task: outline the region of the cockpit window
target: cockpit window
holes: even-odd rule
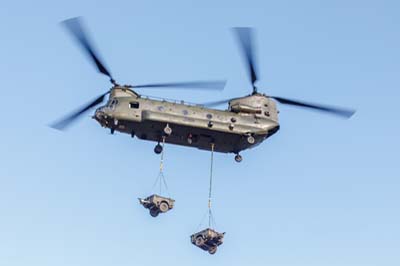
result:
[[[114,99],[109,103],[109,107],[112,109],[114,109],[118,104],[118,100],[116,99]]]
[[[130,102],[129,107],[133,109],[138,109],[139,107],[139,103],[137,102]]]

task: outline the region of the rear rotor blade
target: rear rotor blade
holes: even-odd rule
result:
[[[60,130],[64,130],[65,129],[78,118],[84,113],[99,104],[104,101],[105,96],[110,92],[106,92],[95,99],[91,101],[85,105],[74,112],[61,119],[50,126],[53,128]]]
[[[278,101],[279,103],[284,104],[296,106],[298,107],[309,108],[317,111],[326,112],[336,115],[341,116],[346,118],[350,118],[355,112],[355,110],[341,108],[329,106],[324,106],[324,105],[308,103],[275,96],[269,96],[267,97],[272,98]],[[233,100],[238,99],[239,98],[229,98],[231,99],[227,99],[211,102],[200,104],[201,105],[207,107],[213,107],[228,103]]]
[[[75,17],[77,18],[73,18],[63,21],[62,23],[70,32],[76,40],[81,46],[90,58],[92,59],[96,66],[99,72],[109,77],[112,82],[114,81],[111,74],[104,65],[95,51],[92,45],[88,36],[85,32],[82,20],[80,17]]]
[[[353,110],[323,105],[310,103],[303,102],[280,97],[272,96],[268,96],[278,101],[279,103],[284,104],[301,107],[305,108],[309,108],[318,111],[325,112],[340,116],[342,117],[349,118],[355,113],[355,110]]]
[[[258,80],[257,75],[255,67],[254,57],[253,38],[253,30],[252,28],[244,27],[235,27],[237,28],[233,28],[233,30],[238,38],[239,44],[241,48],[243,56],[246,62],[249,73],[250,78],[253,88],[253,92],[256,92],[255,83]]]
[[[136,88],[167,88],[188,89],[194,89],[215,90],[223,90],[226,84],[226,81],[191,81],[189,82],[181,82],[159,83],[150,84],[138,85],[134,85],[131,87]]]
[[[226,104],[235,99],[237,98],[229,98],[231,99],[226,99],[217,101],[209,102],[201,104],[199,105],[203,106],[208,107],[213,107],[221,105]]]

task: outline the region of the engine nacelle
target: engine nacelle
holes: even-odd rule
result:
[[[270,119],[274,121],[278,121],[278,113],[275,101],[262,94],[255,94],[246,97],[234,99],[229,102],[229,110],[233,112],[242,114],[246,115],[254,115],[257,117]]]

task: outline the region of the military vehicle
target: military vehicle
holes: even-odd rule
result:
[[[215,254],[217,250],[217,247],[223,243],[223,240],[225,233],[220,233],[210,228],[206,229],[192,235],[191,236],[191,243],[202,249],[209,252],[211,254]]]
[[[252,86],[252,91],[250,95],[202,104],[192,104],[181,101],[161,100],[141,95],[135,90],[153,88],[223,89],[225,81],[204,81],[148,84],[142,85],[119,85],[115,80],[96,54],[84,30],[80,18],[73,18],[63,23],[97,66],[98,71],[109,77],[113,86],[107,91],[81,108],[51,125],[57,129],[65,129],[82,114],[103,102],[106,96],[109,95],[107,103],[96,110],[93,117],[101,126],[109,129],[112,134],[116,131],[145,140],[158,142],[154,150],[157,153],[161,153],[162,148],[160,142],[163,136],[169,136],[164,140],[168,143],[206,150],[210,150],[213,143],[215,152],[234,153],[236,162],[242,162],[241,151],[254,147],[273,135],[279,130],[277,102],[298,107],[302,107],[350,118],[356,111],[308,103],[259,93],[255,84],[258,79],[255,68],[252,44],[252,30],[248,28],[235,28],[234,31],[238,38],[247,66]],[[211,108],[223,104],[228,104],[227,110],[220,110]]]
[[[175,200],[165,197],[154,194],[150,196],[143,199],[139,198],[139,202],[146,208],[149,209],[150,215],[153,217],[157,217],[159,213],[164,213],[170,210],[174,207],[174,204]]]

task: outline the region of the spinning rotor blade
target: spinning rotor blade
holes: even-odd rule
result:
[[[87,111],[99,104],[102,103],[105,97],[109,92],[106,92],[90,102],[85,105],[76,111],[70,114],[51,125],[50,124],[51,127],[59,130],[63,130],[65,129],[80,116]]]
[[[201,104],[202,106],[209,107],[213,107],[218,106],[220,105],[229,103],[230,101],[235,99],[237,98],[232,98],[228,99],[222,100],[211,102]]]
[[[355,112],[355,110],[340,108],[335,107],[309,103],[289,99],[280,97],[272,96],[266,96],[273,99],[274,99],[280,103],[299,107],[308,108],[318,111],[331,113],[332,114],[340,116],[347,118],[350,118]],[[239,98],[232,98],[228,99],[201,104],[202,106],[209,107],[213,107],[228,103],[233,100],[234,100]]]
[[[326,106],[322,105],[303,102],[280,97],[270,96],[269,97],[274,99],[278,101],[279,103],[284,104],[301,107],[305,108],[309,108],[314,110],[319,111],[330,113],[336,115],[347,118],[350,118],[355,112],[355,110],[346,109],[329,106]]]
[[[84,28],[83,23],[81,18],[77,17],[76,18],[72,18],[64,21],[62,23],[70,32],[76,40],[81,46],[85,51],[90,58],[91,56],[91,58],[95,64],[99,72],[109,77],[112,83],[114,83],[114,79],[113,79],[111,74],[99,58],[99,57],[96,53],[89,39],[88,34],[86,34]]]
[[[255,86],[255,82],[258,80],[256,71],[255,66],[254,58],[253,37],[253,32],[252,28],[244,27],[237,27],[232,29],[235,33],[239,41],[239,44],[241,48],[244,58],[246,62],[250,77],[251,82],[253,87],[253,93],[254,93],[258,92]]]
[[[179,82],[163,83],[159,83],[140,85],[134,85],[131,87],[136,88],[164,88],[195,89],[216,90],[223,90],[225,86],[226,82],[227,81],[193,81],[191,82]]]

